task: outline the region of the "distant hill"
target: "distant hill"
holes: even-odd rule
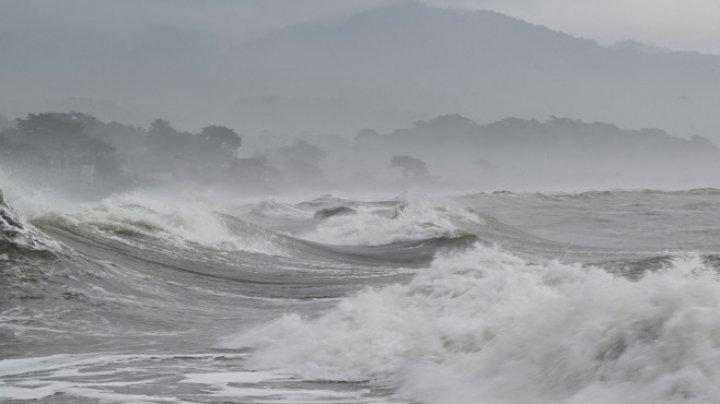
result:
[[[111,3],[115,18],[105,18],[107,10],[89,0],[73,1],[78,12],[67,19],[45,18],[24,5],[17,17],[0,13],[0,52],[1,112],[13,117],[43,109],[64,110],[75,109],[110,119],[147,124],[150,118],[164,117],[193,130],[207,122],[217,122],[259,133],[264,129],[281,133],[320,132],[353,133],[365,126],[387,129],[452,111],[484,123],[510,116],[541,119],[554,115],[593,121],[613,122],[624,127],[660,127],[677,136],[688,137],[696,134],[720,141],[717,107],[720,103],[720,56],[668,51],[629,41],[610,48],[494,12],[432,8],[411,1],[353,14],[324,12],[325,21],[297,17],[292,21],[316,21],[272,32],[273,23],[251,35],[217,36],[232,29],[212,30],[206,24],[236,24],[242,27],[252,25],[252,6],[238,1],[216,2],[206,10],[213,18],[204,22],[187,20],[201,8],[193,2],[155,2]],[[46,0],[37,9],[60,14],[71,6]],[[292,9],[303,14],[300,4]]]
[[[615,122],[628,127],[661,127],[680,135],[701,134],[710,137],[720,136],[714,106],[720,105],[720,57],[687,52],[650,52],[640,46],[603,47],[592,41],[574,37],[497,13],[486,11],[467,11],[431,8],[410,2],[364,12],[347,18],[286,29],[233,49],[222,58],[214,75],[223,81],[218,86],[246,96],[278,95],[309,96],[330,99],[343,99],[353,106],[389,110],[405,110],[427,115],[455,110],[476,120],[488,121],[510,116],[545,118],[554,115]]]
[[[393,155],[408,155],[420,158],[428,163],[431,172],[447,179],[474,179],[497,180],[501,184],[540,181],[544,182],[581,181],[591,184],[595,181],[615,181],[619,184],[626,180],[637,180],[647,184],[679,182],[686,178],[711,178],[720,168],[720,150],[706,138],[696,136],[688,140],[671,136],[659,129],[626,130],[611,124],[599,122],[592,123],[554,117],[546,122],[510,118],[485,125],[480,125],[467,118],[455,114],[441,116],[429,121],[419,121],[413,127],[397,130],[383,135],[370,130],[361,131],[355,138],[353,154],[365,160],[366,165],[383,166]]]

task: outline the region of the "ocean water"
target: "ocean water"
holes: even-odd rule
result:
[[[449,196],[405,195],[361,200],[328,195],[300,200],[216,201],[208,197],[182,197],[143,192],[114,196],[99,202],[72,204],[10,190],[0,208],[0,402],[63,403],[595,403],[720,403],[720,190],[698,189],[687,191],[603,191],[579,193],[483,193]]]

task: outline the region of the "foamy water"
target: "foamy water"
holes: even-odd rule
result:
[[[332,244],[357,245],[383,245],[402,241],[421,240],[444,237],[457,237],[466,233],[461,228],[462,223],[483,223],[483,219],[471,211],[446,201],[422,199],[402,200],[391,208],[379,208],[375,206],[361,206],[356,208],[356,212],[352,214],[345,214],[331,217],[321,223],[313,230],[300,234],[301,238]]]
[[[232,201],[216,202],[204,197],[182,198],[136,192],[80,205],[34,203],[10,196],[3,210],[0,273],[0,400],[64,402],[400,403],[715,403],[720,395],[720,283],[718,279],[716,193],[700,190],[691,192],[619,192],[575,194],[481,194],[455,198],[406,197],[372,202],[327,196],[299,203],[275,200],[239,207]],[[52,246],[49,254],[36,254],[40,246]]]
[[[225,342],[228,347],[260,347],[248,364],[256,369],[285,369],[300,378],[342,381],[365,381],[394,386],[414,400],[442,403],[489,402],[535,403],[558,402],[569,403],[710,402],[720,394],[716,383],[720,361],[720,289],[716,271],[705,266],[697,256],[677,257],[670,265],[635,282],[600,270],[550,261],[533,263],[497,249],[478,247],[469,252],[439,257],[430,269],[417,275],[410,284],[361,292],[315,320],[292,315]]]

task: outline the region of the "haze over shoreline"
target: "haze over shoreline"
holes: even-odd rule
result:
[[[292,18],[282,18],[255,34],[229,34],[226,27],[210,31],[206,22],[224,8],[217,4],[204,14],[191,13],[192,6],[151,3],[129,3],[115,11],[122,15],[134,15],[144,9],[147,13],[130,23],[110,23],[102,29],[79,15],[68,19],[72,22],[34,25],[10,23],[0,36],[2,94],[0,110],[9,117],[23,117],[28,113],[72,110],[89,113],[103,119],[146,125],[160,116],[194,132],[208,121],[236,127],[251,134],[269,130],[293,135],[303,131],[330,132],[350,136],[367,127],[385,131],[435,116],[455,112],[484,124],[510,117],[545,120],[552,115],[593,122],[602,121],[629,128],[658,127],[677,137],[703,136],[716,141],[720,136],[712,106],[720,102],[720,57],[692,52],[675,52],[631,42],[604,47],[591,40],[577,38],[493,12],[432,8],[411,2],[337,6],[310,18],[311,11],[295,13],[301,25],[292,25]],[[92,14],[103,8],[76,1],[57,12],[62,14],[75,7]],[[241,6],[225,16],[249,17]],[[271,15],[272,11],[257,9],[254,13]],[[3,7],[23,9],[11,2]]]

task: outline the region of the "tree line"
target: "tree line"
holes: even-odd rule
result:
[[[157,119],[147,128],[113,122],[103,122],[90,115],[77,112],[62,113],[46,112],[47,113],[28,114],[26,118],[17,119],[14,125],[5,124],[0,132],[0,165],[14,174],[31,178],[45,184],[61,184],[68,187],[104,190],[115,190],[159,181],[163,179],[182,182],[192,182],[215,177],[223,173],[235,158],[237,149],[241,147],[242,137],[232,129],[218,125],[205,126],[198,134],[177,130],[167,120]]]

